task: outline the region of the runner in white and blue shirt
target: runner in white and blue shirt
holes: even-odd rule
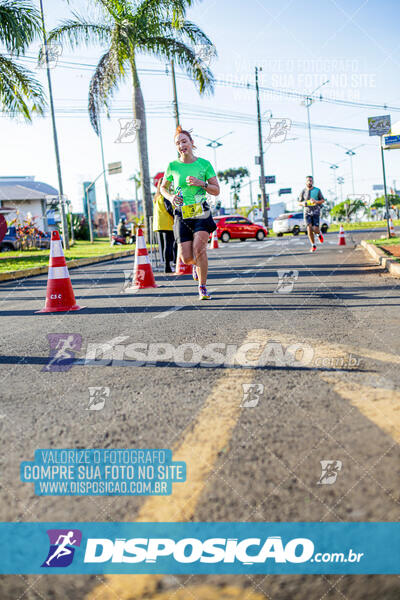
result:
[[[320,231],[320,208],[325,200],[320,189],[314,186],[312,176],[306,176],[306,186],[299,195],[299,202],[304,208],[304,220],[306,224],[308,236],[311,244],[310,252],[315,252],[316,248],[315,239],[315,233],[318,237],[320,242],[323,243],[324,239],[322,234]]]

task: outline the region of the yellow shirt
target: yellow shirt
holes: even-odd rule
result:
[[[157,231],[172,230],[174,221],[172,216],[168,212],[165,207],[164,202],[164,197],[160,194],[156,194],[154,198],[153,215],[153,231]]]

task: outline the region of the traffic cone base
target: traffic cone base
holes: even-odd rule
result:
[[[133,285],[123,291],[127,292],[131,291],[135,292],[139,289],[154,288],[158,287],[155,281],[144,238],[142,229],[140,227],[137,232],[136,243],[135,259],[133,277]]]
[[[35,313],[65,312],[72,311],[76,311],[85,308],[76,304],[75,298],[59,235],[58,231],[53,231],[51,237],[50,255],[47,286],[45,307]]]

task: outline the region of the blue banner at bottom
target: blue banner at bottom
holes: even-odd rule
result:
[[[0,523],[1,549],[0,574],[219,574],[398,574],[400,562],[400,523],[254,523],[101,523],[97,522],[61,523]]]

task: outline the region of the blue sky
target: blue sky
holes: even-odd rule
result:
[[[261,66],[260,85],[276,89],[288,88],[307,94],[327,79],[331,81],[320,90],[323,96],[368,103],[400,106],[398,21],[400,9],[396,0],[262,0],[204,0],[189,11],[188,17],[202,28],[215,44],[218,54],[210,63],[216,79],[232,83],[254,83],[254,66]],[[94,179],[101,171],[99,143],[90,126],[86,110],[89,80],[103,49],[96,47],[83,47],[74,52],[64,47],[58,65],[52,71],[64,189],[77,211],[81,208],[82,181]],[[192,129],[199,155],[213,161],[213,154],[201,137],[216,138],[230,132],[217,152],[218,169],[240,166],[247,166],[254,180],[260,175],[253,158],[258,152],[255,95],[254,91],[225,85],[217,85],[213,96],[200,97],[192,83],[183,77],[178,69],[178,93],[183,127]],[[334,130],[312,129],[315,181],[325,194],[334,189],[332,171],[327,163],[339,163],[338,175],[344,176],[343,195],[352,191],[349,159],[338,143],[348,148],[359,147],[353,160],[356,193],[374,195],[371,185],[382,183],[378,139],[367,134]],[[37,118],[31,126],[2,116],[3,139],[8,141],[1,146],[2,175],[35,175],[37,179],[57,185],[50,118]],[[165,71],[165,64],[151,57],[139,56],[139,70],[151,69],[160,73],[144,72],[140,74],[146,104],[150,168],[153,175],[175,157],[173,141],[172,92],[170,76]],[[305,127],[292,125],[287,142],[266,146],[266,173],[276,175],[277,184],[268,186],[272,202],[278,201],[276,191],[281,187],[291,187],[297,196],[310,169],[308,134]],[[115,143],[119,132],[119,118],[131,116],[131,90],[129,81],[116,93],[112,103],[111,118],[103,122],[106,162],[122,160],[124,173],[109,178],[111,197],[134,198],[134,191],[128,177],[138,169],[137,145]],[[311,107],[312,124],[367,130],[367,116],[391,113],[392,123],[400,120],[400,111],[343,106],[317,101]],[[300,124],[306,122],[306,110],[299,99],[263,92],[261,98],[264,136],[269,130],[266,111],[270,110],[275,118],[285,118]],[[44,0],[48,30],[73,11],[94,17],[96,12],[89,0]],[[395,178],[400,188],[400,150],[385,153],[387,176],[390,186]],[[36,69],[33,60],[28,58],[22,63],[33,68],[45,86],[45,71]],[[96,186],[99,205],[104,207],[104,192],[101,180]],[[247,186],[242,193],[242,205],[249,203],[249,190]],[[229,205],[229,191],[223,190],[224,204]],[[28,55],[33,58],[39,46],[36,42]]]

